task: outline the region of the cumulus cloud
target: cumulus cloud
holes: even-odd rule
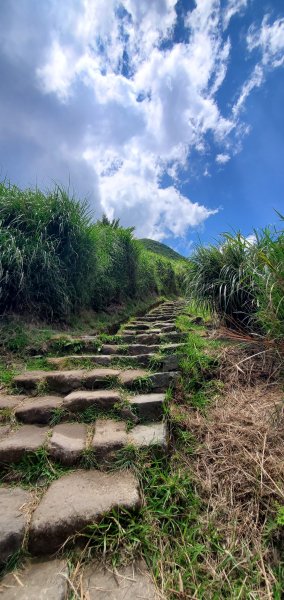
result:
[[[4,0],[0,25],[2,51],[0,55],[2,79],[5,83],[0,100],[1,135],[5,143],[5,169],[14,164],[16,146],[18,159],[17,172],[22,174],[20,183],[45,182],[48,174],[51,180],[70,181],[78,192],[92,199],[97,215],[103,210],[111,217],[120,217],[123,224],[136,226],[138,235],[162,239],[168,236],[184,236],[189,228],[197,228],[216,211],[196,202],[179,192],[180,173],[188,167],[192,150],[208,157],[212,145],[217,164],[224,164],[230,159],[231,147],[245,130],[240,120],[241,111],[251,91],[263,82],[265,65],[278,66],[281,58],[282,22],[263,21],[259,39],[256,30],[251,28],[248,35],[248,50],[260,49],[262,53],[261,63],[243,85],[231,114],[222,114],[217,98],[230,64],[231,42],[225,30],[233,16],[246,8],[247,0],[229,0],[222,6],[220,0],[197,0],[191,10],[185,11],[183,18],[183,39],[176,42],[177,0],[67,0],[63,4],[48,0],[42,4],[35,0]]]

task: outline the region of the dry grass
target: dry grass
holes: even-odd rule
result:
[[[205,530],[213,526],[218,533],[225,555],[234,559],[223,566],[213,554],[208,553],[206,560],[208,572],[217,579],[220,575],[229,581],[232,577],[232,571],[241,565],[243,570],[249,572],[253,562],[259,575],[255,579],[255,590],[249,585],[249,596],[246,591],[240,598],[266,599],[280,597],[273,594],[275,579],[273,570],[281,560],[280,552],[284,550],[284,539],[279,539],[279,529],[275,540],[265,543],[269,523],[275,514],[277,504],[284,505],[284,463],[283,458],[284,436],[284,396],[283,389],[273,381],[270,362],[251,359],[246,376],[234,366],[244,359],[243,352],[235,348],[227,349],[224,369],[222,373],[225,384],[224,394],[218,397],[205,415],[188,407],[177,406],[173,409],[181,419],[181,412],[184,424],[197,439],[199,446],[188,464],[194,475],[198,491],[207,508],[203,516]],[[262,383],[263,373],[269,371],[272,376]],[[254,381],[254,385],[240,385],[246,377],[248,382]],[[236,597],[232,589],[232,598]]]

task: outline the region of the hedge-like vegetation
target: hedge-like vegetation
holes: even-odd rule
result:
[[[283,340],[284,334],[284,232],[266,229],[257,233],[253,242],[247,239],[239,233],[234,236],[226,234],[221,236],[220,243],[216,245],[198,247],[191,257],[189,274],[187,281],[188,296],[200,306],[218,315],[226,325],[252,333],[264,335],[274,339]],[[283,217],[279,215],[282,222]]]
[[[23,190],[3,182],[0,186],[0,313],[31,311],[45,318],[54,319],[63,318],[71,313],[83,308],[103,309],[113,303],[122,303],[125,299],[145,298],[151,295],[171,295],[180,293],[184,280],[183,264],[165,259],[146,251],[141,243],[133,238],[133,229],[121,227],[118,221],[111,223],[105,218],[94,224],[87,204],[69,197],[65,190],[57,186],[52,192],[45,194],[38,190]]]

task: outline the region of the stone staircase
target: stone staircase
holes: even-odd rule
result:
[[[14,395],[0,395],[0,409],[13,417],[11,421],[0,426],[0,471],[42,449],[51,460],[69,469],[60,478],[52,482],[42,495],[18,486],[0,486],[0,563],[4,564],[10,556],[19,551],[23,543],[33,557],[53,554],[72,536],[98,521],[112,509],[120,507],[134,511],[140,509],[141,497],[137,475],[129,470],[110,470],[120,450],[131,448],[149,448],[163,452],[167,451],[168,441],[167,426],[163,416],[167,388],[174,386],[178,375],[177,349],[182,347],[185,336],[175,330],[175,318],[184,308],[184,301],[166,302],[150,311],[147,315],[129,323],[108,343],[99,343],[97,336],[70,337],[62,355],[46,358],[51,370],[26,371],[13,379],[19,392]],[[5,576],[0,585],[0,599],[44,598],[54,600],[68,598],[68,579],[65,575],[67,567],[65,561],[34,559],[21,573],[24,585],[11,574]],[[144,563],[132,565],[136,575],[125,591],[125,585],[117,586],[117,577],[110,583],[110,573],[105,575],[105,584],[101,565],[94,565],[85,578],[86,598],[123,599],[139,597],[137,593],[143,589],[143,598],[155,599],[156,593]],[[94,468],[83,468],[85,456]],[[62,576],[59,584],[58,569]]]

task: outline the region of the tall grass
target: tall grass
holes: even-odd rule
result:
[[[205,308],[218,315],[222,322],[229,326],[266,335],[274,339],[283,337],[284,333],[284,236],[283,231],[274,231],[267,229],[257,233],[253,244],[239,233],[235,235],[223,234],[218,244],[198,247],[191,258],[189,274],[187,280],[187,290],[189,297],[197,303],[200,307]]]
[[[155,256],[145,250],[140,242],[134,239],[132,229],[120,227],[119,222],[111,223],[106,219],[93,223],[87,204],[70,197],[66,191],[58,186],[52,191],[45,194],[38,190],[22,190],[3,181],[0,185],[0,314],[10,311],[22,312],[27,310],[49,319],[62,318],[85,307],[92,307],[96,310],[105,308],[113,303],[122,303],[126,300],[143,298],[158,293],[166,295],[179,293],[184,278],[175,276],[180,266],[174,266],[172,261]]]

